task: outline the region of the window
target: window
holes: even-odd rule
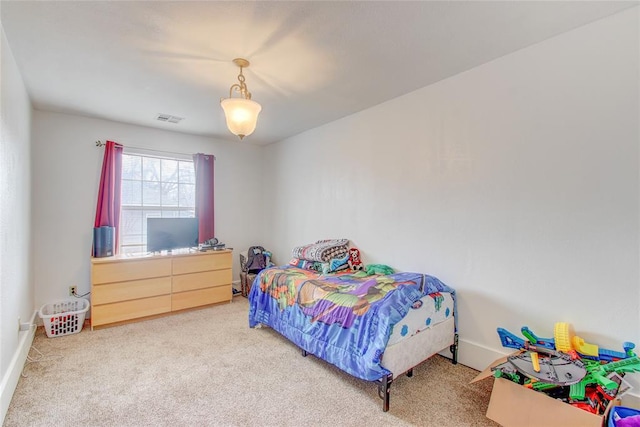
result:
[[[120,254],[146,252],[147,218],[170,217],[195,217],[195,174],[193,161],[186,158],[172,158],[129,152],[123,153],[122,164],[122,187],[120,229]]]

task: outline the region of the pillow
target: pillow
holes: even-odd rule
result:
[[[330,240],[321,240],[315,243],[297,247],[294,248],[292,252],[294,258],[320,262],[328,262],[333,258],[340,258],[348,253],[347,245],[349,240],[347,239],[332,239]]]

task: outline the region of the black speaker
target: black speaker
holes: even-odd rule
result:
[[[114,255],[114,227],[106,226],[96,227],[93,230],[93,256],[97,258],[102,257],[108,257]]]

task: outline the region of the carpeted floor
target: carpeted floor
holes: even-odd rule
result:
[[[198,426],[297,426],[301,425],[372,426],[497,426],[485,417],[492,384],[490,380],[469,384],[477,372],[462,365],[452,365],[448,359],[436,356],[414,369],[413,379],[402,375],[392,383],[390,412],[383,413],[375,384],[359,380],[312,356],[302,357],[298,348],[271,329],[248,329],[246,298],[236,297],[232,303],[136,323],[93,331],[86,328],[79,334],[47,339],[43,329],[38,329],[30,357],[39,361],[27,363],[4,421],[4,426]]]

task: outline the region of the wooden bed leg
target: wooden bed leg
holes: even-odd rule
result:
[[[393,374],[389,374],[378,380],[378,392],[379,396],[383,401],[383,412],[388,412],[389,408],[390,398],[390,387],[393,380]]]
[[[302,349],[301,352],[302,356],[305,357],[309,354],[308,353],[306,350]]]
[[[453,364],[457,364],[458,360],[458,336],[457,332],[454,336],[454,342],[455,343],[450,346],[450,350],[452,354],[452,362]]]
[[[407,372],[407,374],[406,372],[407,377],[413,377],[413,368],[409,369]]]

